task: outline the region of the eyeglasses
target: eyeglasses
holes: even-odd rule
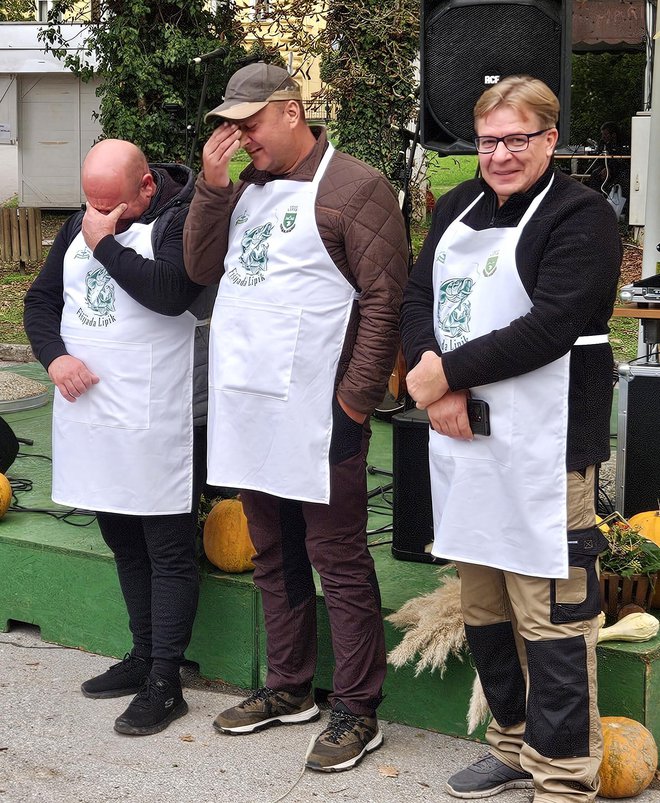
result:
[[[545,133],[552,129],[545,129],[539,131],[527,134],[527,133],[512,134],[501,137],[484,136],[475,138],[474,142],[478,153],[486,154],[494,152],[497,148],[499,142],[503,142],[506,148],[511,152],[521,152],[528,148],[530,139]]]

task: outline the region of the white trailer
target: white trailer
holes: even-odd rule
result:
[[[80,169],[85,155],[101,134],[101,128],[94,115],[99,105],[95,93],[97,82],[84,83],[64,66],[63,62],[45,51],[37,36],[42,23],[1,23],[0,28],[0,161],[3,157],[4,146],[15,146],[17,168],[16,183],[19,206],[64,209],[79,208],[84,199],[80,183]],[[71,51],[84,47],[85,27],[80,25],[67,25],[67,37]]]

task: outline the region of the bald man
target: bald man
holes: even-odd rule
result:
[[[87,200],[86,211],[72,215],[58,234],[42,270],[26,296],[24,322],[33,350],[56,386],[53,410],[53,500],[63,505],[96,511],[101,535],[114,554],[132,636],[132,647],[121,662],[82,684],[82,693],[91,699],[137,695],[113,725],[118,732],[131,735],[155,734],[188,711],[178,674],[192,628],[198,595],[195,541],[199,493],[204,477],[207,331],[201,321],[208,318],[214,295],[189,279],[183,265],[182,230],[194,186],[192,171],[179,164],[148,164],[143,152],[130,142],[109,139],[94,145],[83,163],[82,184]]]

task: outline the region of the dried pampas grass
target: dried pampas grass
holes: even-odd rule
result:
[[[453,655],[462,661],[469,650],[465,636],[460,600],[460,578],[442,574],[439,588],[428,594],[409,600],[397,611],[385,617],[396,628],[405,632],[401,641],[388,655],[388,661],[397,669],[411,663],[418,656],[415,668],[415,677],[426,670],[439,672],[443,677],[449,656]],[[489,718],[490,713],[478,676],[476,672],[467,717],[469,735]]]
[[[479,675],[475,671],[475,676],[473,684],[467,717],[467,731],[468,735],[472,734],[480,725],[486,723],[490,717],[490,710],[484,694]]]
[[[398,629],[406,631],[401,641],[388,655],[388,661],[397,669],[412,662],[415,656],[419,656],[415,668],[416,676],[425,670],[438,671],[442,677],[445,671],[447,659],[452,654],[462,660],[467,649],[460,603],[460,580],[455,577],[444,576],[442,585],[431,593],[409,600],[396,612],[385,617]]]

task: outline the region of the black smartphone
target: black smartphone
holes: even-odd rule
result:
[[[467,403],[467,411],[470,424],[473,434],[477,435],[490,436],[491,432],[490,423],[489,406],[487,402],[480,399],[468,398]]]

